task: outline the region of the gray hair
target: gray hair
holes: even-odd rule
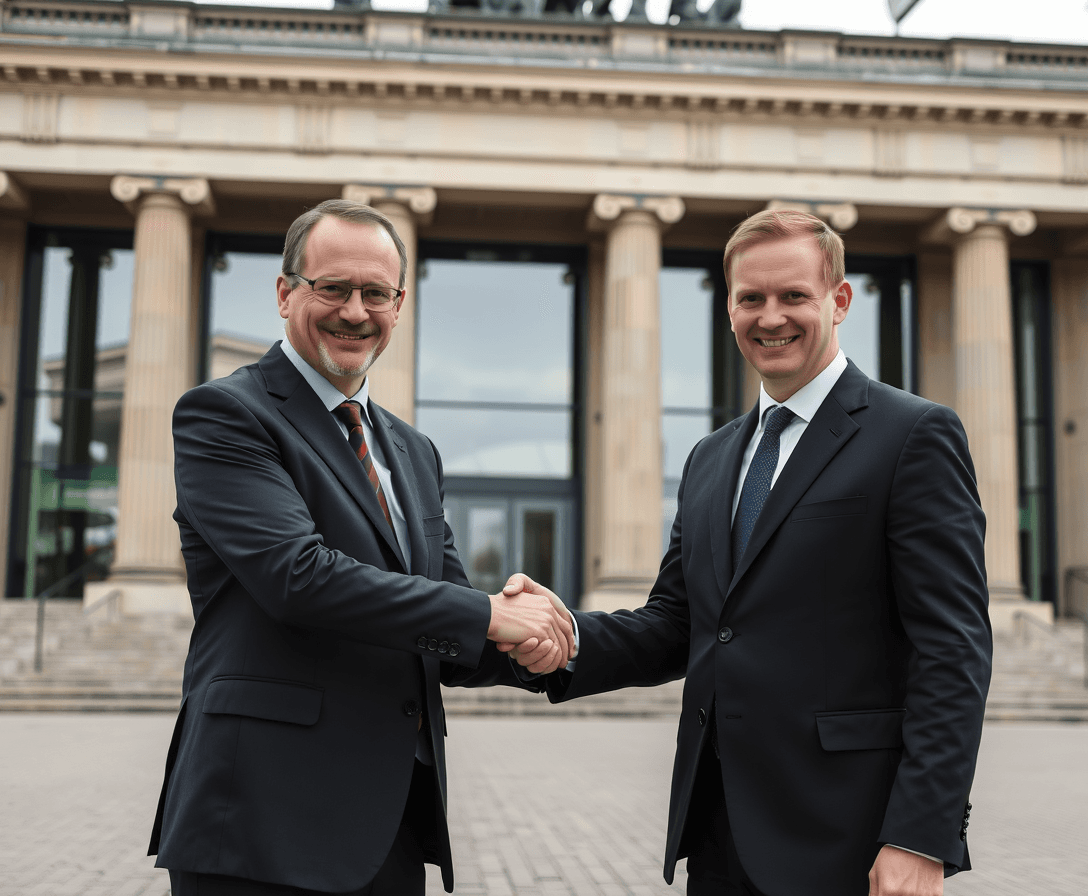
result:
[[[400,260],[399,289],[404,287],[407,269],[407,250],[390,219],[378,211],[361,203],[344,199],[331,199],[323,202],[299,216],[290,226],[287,232],[283,254],[282,272],[300,274],[305,268],[305,246],[310,233],[319,220],[325,217],[333,217],[349,222],[375,225],[384,228],[394,241]]]

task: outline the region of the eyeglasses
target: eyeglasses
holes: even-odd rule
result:
[[[349,301],[354,290],[359,289],[365,307],[369,310],[384,311],[398,304],[406,290],[374,284],[366,284],[357,286],[345,281],[323,278],[311,280],[292,272],[285,272],[286,276],[293,277],[308,284],[314,296],[324,303],[333,306],[342,305]]]

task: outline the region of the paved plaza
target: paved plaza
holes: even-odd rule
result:
[[[674,720],[537,719],[454,718],[449,721],[450,796],[458,895],[475,896],[570,894],[584,896],[683,893],[683,869],[671,889],[662,881],[660,868],[675,729]],[[173,717],[166,715],[54,714],[0,713],[0,896],[166,896],[167,877],[144,855]],[[1008,723],[987,726],[974,791],[970,841],[977,870],[948,881],[948,896],[1085,896],[1088,882],[1088,725]],[[429,876],[429,895],[442,893],[436,873]]]

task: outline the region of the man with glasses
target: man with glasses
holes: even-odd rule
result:
[[[424,894],[424,862],[439,864],[447,891],[454,883],[445,813],[444,718],[439,685],[525,685],[490,641],[520,642],[533,671],[550,671],[566,663],[574,644],[567,614],[542,596],[485,595],[469,586],[443,515],[441,462],[431,441],[369,400],[367,371],[389,343],[405,298],[406,249],[387,218],[366,206],[336,199],[300,215],[288,231],[277,292],[286,337],[255,364],[188,392],[174,414],[176,510],[196,622],[185,670],[182,705],[172,741],[150,851],[169,872],[174,896],[283,896],[315,893]]]

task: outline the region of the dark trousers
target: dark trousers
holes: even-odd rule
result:
[[[747,876],[741,864],[729,825],[722,783],[720,762],[708,738],[702,754],[694,785],[685,838],[689,852],[687,864],[687,896],[763,896]]]
[[[403,818],[389,854],[373,880],[363,888],[338,896],[424,896],[426,881],[423,844],[434,825],[435,798],[431,769],[417,761]],[[171,896],[331,896],[324,892],[227,876],[170,870]]]

